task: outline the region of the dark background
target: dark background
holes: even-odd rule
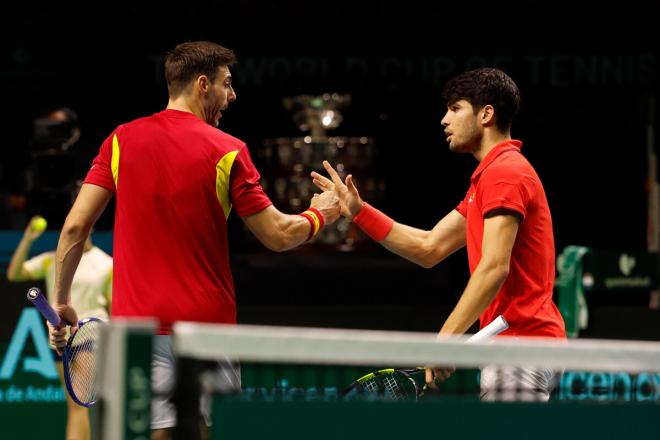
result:
[[[166,2],[149,2],[128,6],[83,6],[70,11],[59,5],[26,2],[3,9],[0,48],[0,92],[6,104],[2,111],[2,169],[12,168],[30,133],[32,118],[53,104],[67,104],[80,114],[84,138],[99,145],[117,124],[162,110],[168,101],[161,67],[165,51],[186,40],[209,39],[234,49],[240,59],[233,71],[238,99],[223,116],[220,128],[246,141],[256,158],[264,138],[300,135],[281,99],[298,94],[349,93],[353,96],[343,124],[331,134],[374,137],[378,146],[377,170],[388,186],[380,207],[399,222],[429,229],[462,199],[476,163],[471,156],[455,156],[448,151],[440,123],[446,107],[439,94],[447,79],[467,69],[483,66],[501,67],[518,83],[522,94],[522,111],[513,126],[512,137],[524,140],[523,150],[543,180],[554,219],[556,250],[573,243],[597,249],[643,251],[646,247],[646,141],[650,99],[657,96],[657,19],[649,7],[627,2],[611,14],[588,4],[574,5],[564,2],[472,2],[464,6],[439,3],[420,5],[410,2],[332,2],[331,6],[300,1],[248,2],[214,2],[192,7]],[[311,302],[331,307],[358,303],[366,307],[380,296],[392,305],[437,303],[436,292],[444,289],[451,293],[438,307],[451,305],[468,279],[463,251],[428,272],[375,248],[389,269],[371,267],[355,255],[329,263],[304,251],[262,260],[248,256],[253,251],[238,218],[231,218],[231,242],[239,299],[252,304],[282,303],[292,306]],[[310,290],[320,277],[326,292],[309,300]],[[271,297],[264,280],[283,294]],[[111,215],[104,217],[100,228],[112,227]],[[263,176],[270,170],[257,162]],[[285,271],[294,263],[295,277]]]

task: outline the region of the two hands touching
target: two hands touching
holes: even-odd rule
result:
[[[350,220],[362,209],[364,202],[360,197],[357,189],[353,182],[353,177],[349,174],[343,183],[337,171],[332,167],[328,161],[323,161],[323,165],[330,177],[330,179],[314,171],[311,174],[312,180],[315,185],[325,193],[329,192],[334,194],[339,201],[340,210],[340,214]]]

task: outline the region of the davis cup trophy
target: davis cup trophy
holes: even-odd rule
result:
[[[326,175],[321,161],[328,160],[344,179],[347,169],[353,175],[359,185],[361,193],[365,199],[376,202],[382,198],[385,188],[384,181],[376,176],[374,163],[376,152],[374,139],[364,136],[331,136],[326,132],[337,128],[343,120],[342,110],[351,103],[351,95],[326,93],[320,96],[302,95],[283,99],[285,108],[292,112],[294,122],[303,133],[297,137],[284,137],[265,139],[259,153],[260,158],[270,170],[263,177],[262,183],[275,204],[284,212],[293,213],[299,212],[305,208],[314,192],[318,191],[311,181],[310,172],[314,170]],[[311,242],[311,246],[318,248],[329,247],[349,252],[367,241],[361,231],[344,218],[340,218],[337,222],[324,228]]]

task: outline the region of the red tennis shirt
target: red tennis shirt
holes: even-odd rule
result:
[[[191,113],[166,109],[149,117],[141,118],[117,127],[104,142],[84,181],[116,192],[114,239],[113,317],[155,317],[160,320],[161,333],[168,332],[174,321],[190,321],[220,323],[236,323],[236,304],[228,253],[227,218],[233,205],[241,218],[259,212],[271,204],[259,183],[260,176],[253,164],[245,143],[207,124]]]
[[[484,216],[495,209],[502,208],[516,212],[522,216],[511,257],[509,275],[494,299],[481,316],[480,323],[482,328],[498,316],[502,314],[511,326],[503,335],[520,336],[565,337],[564,321],[552,300],[555,275],[555,255],[552,222],[549,207],[541,181],[531,165],[520,152],[522,142],[510,139],[495,146],[483,159],[471,177],[471,185],[464,199],[456,209],[467,219],[466,238],[470,272],[474,272],[481,258],[484,227]]]

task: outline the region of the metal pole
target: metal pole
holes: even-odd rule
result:
[[[658,183],[657,168],[657,156],[655,150],[654,128],[655,120],[655,96],[650,96],[648,104],[648,117],[646,129],[647,171],[648,212],[647,217],[648,222],[647,227],[647,248],[648,252],[657,254],[660,250],[660,184]],[[650,293],[649,304],[649,308],[654,309],[660,309],[660,291],[655,285]],[[660,273],[660,259],[658,259],[657,269]]]

